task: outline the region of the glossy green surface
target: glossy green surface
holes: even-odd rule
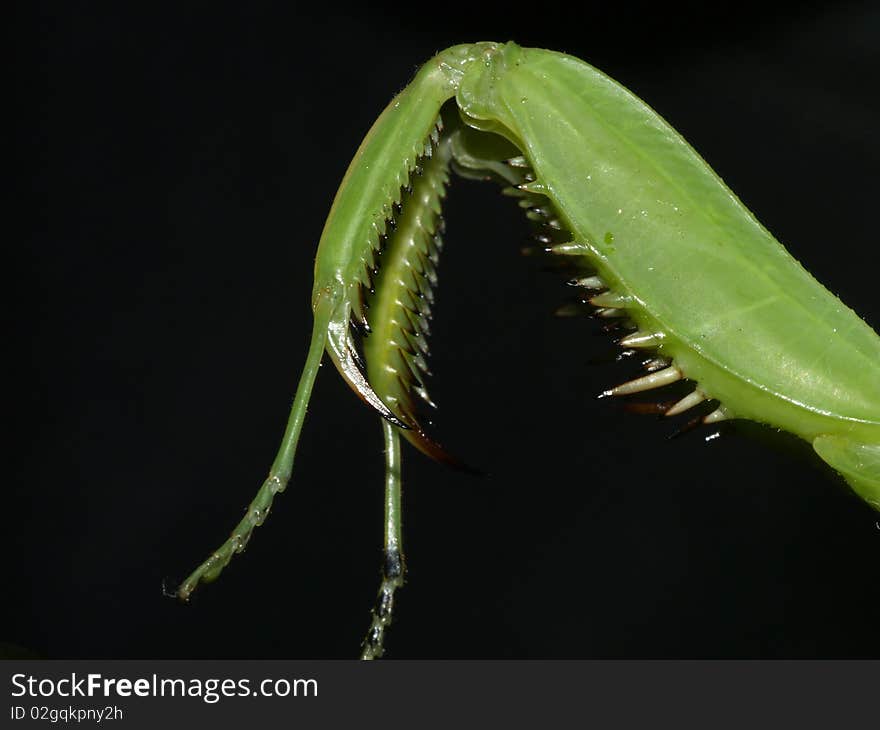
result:
[[[665,334],[664,351],[680,360],[686,371],[737,414],[770,422],[808,438],[828,430],[880,441],[880,339],[871,328],[805,271],[752,215],[687,143],[647,105],[586,63],[562,54],[507,45],[492,56],[492,65],[478,78],[466,77],[458,93],[459,104],[469,116],[498,122],[523,144],[524,151],[576,241],[584,244],[613,288],[635,297],[631,308],[640,324]]]
[[[690,146],[645,103],[586,63],[563,54],[505,44],[488,55],[488,64],[474,65],[457,90],[458,105],[474,126],[502,133],[520,146],[564,224],[613,291],[631,297],[626,313],[644,330],[662,338],[660,350],[708,395],[721,401],[730,414],[775,425],[810,440],[828,434],[854,443],[880,444],[880,339],[870,327],[811,276],[756,219]],[[859,492],[864,491],[857,469],[843,473]]]
[[[418,158],[430,144],[430,135],[439,118],[440,107],[452,95],[466,68],[481,56],[481,49],[486,43],[452,47],[432,59],[421,68],[412,82],[390,102],[369,131],[356,153],[337,192],[320,239],[315,264],[315,278],[312,301],[316,313],[321,300],[332,302],[330,319],[316,320],[314,326],[328,331],[328,352],[344,378],[357,393],[384,416],[403,426],[375,394],[363,375],[349,331],[349,320],[365,321],[362,303],[365,289],[371,286],[370,272],[375,266],[375,252],[401,194],[401,188],[407,185]]]
[[[213,580],[266,517],[275,493],[285,489],[311,390],[325,348],[350,386],[391,424],[414,431],[407,436],[433,457],[443,453],[423,435],[411,410],[410,391],[423,387],[414,346],[405,335],[419,326],[421,314],[407,324],[401,304],[417,284],[405,278],[415,271],[413,253],[427,247],[445,178],[447,157],[468,177],[488,173],[507,182],[528,208],[536,198],[546,202],[560,227],[572,235],[563,253],[587,260],[610,290],[602,297],[659,342],[660,354],[673,360],[672,371],[695,382],[702,393],[721,402],[723,414],[772,424],[811,441],[820,457],[840,472],[863,499],[880,511],[880,336],[799,265],[680,136],[640,99],[583,61],[552,51],[519,48],[516,44],[479,43],[452,47],[429,60],[381,114],[361,144],[337,192],[318,246],[313,294],[314,328],[310,349],[282,445],[268,477],[233,534],[180,586],[179,595],[186,599],[200,580]],[[492,157],[493,142],[464,136],[439,139],[442,154],[402,215],[386,272],[377,271],[377,252],[418,163],[436,149],[434,134],[443,104],[454,97],[463,121],[473,129],[502,135],[524,155],[520,166]],[[388,535],[399,535],[399,462],[389,478]],[[373,319],[378,327],[365,347],[368,363],[361,362],[351,323],[368,329]],[[377,310],[369,317],[365,305],[369,296]],[[522,167],[538,178],[520,178]]]
[[[363,142],[339,190],[319,247],[314,298],[331,295],[340,302],[331,325],[330,350],[342,374],[373,406],[378,399],[345,359],[344,325],[352,309],[358,317],[357,291],[363,282],[362,268],[373,264],[372,249],[445,100],[454,95],[463,119],[476,129],[502,134],[519,148],[538,177],[532,188],[546,195],[573,238],[570,250],[587,258],[614,292],[628,298],[626,314],[660,342],[659,350],[707,395],[720,401],[730,415],[772,424],[811,441],[820,436],[836,436],[855,444],[880,444],[880,337],[796,262],[676,131],[633,94],[586,63],[560,53],[505,44],[483,43],[448,49],[427,63],[408,87],[392,101]],[[851,469],[847,477],[854,486],[859,478]]]
[[[359,264],[370,256],[369,252],[377,246],[379,235],[385,233],[387,220],[391,215],[393,203],[399,200],[401,187],[407,184],[417,157],[421,154],[438,118],[441,105],[453,95],[465,69],[480,55],[479,48],[484,44],[451,47],[421,67],[411,83],[392,100],[373,125],[359,147],[338,189],[320,239],[315,265],[313,301],[323,293],[338,289],[349,291],[362,279]]]

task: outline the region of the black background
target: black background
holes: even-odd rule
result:
[[[22,237],[7,242],[24,267],[14,278],[11,335],[25,338],[9,387],[9,479],[3,488],[4,590],[0,640],[45,657],[355,657],[377,586],[382,528],[382,446],[378,423],[326,366],[318,379],[292,482],[244,555],[187,607],[162,596],[162,578],[179,579],[225,537],[264,476],[279,439],[308,342],[312,260],[329,204],[353,151],[377,114],[431,54],[456,42],[509,39],[568,52],[591,62],[636,92],[676,126],[801,262],[876,327],[880,321],[876,279],[880,15],[875,5],[725,5],[712,8],[623,2],[499,11],[438,4],[307,8],[291,3],[184,4],[160,11],[155,4],[30,3],[15,19],[15,119],[23,122],[21,202],[37,204]],[[448,230],[432,341],[436,432],[451,450],[490,473],[484,480],[453,473],[408,450],[405,455],[406,550],[410,572],[388,644],[392,657],[880,657],[877,517],[799,442],[755,428],[738,427],[666,440],[676,425],[630,414],[594,395],[631,374],[629,365],[590,363],[615,351],[591,320],[555,320],[550,312],[570,294],[558,279],[517,254],[529,231],[514,205],[491,187],[459,180],[448,197]]]

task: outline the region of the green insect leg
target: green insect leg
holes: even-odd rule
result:
[[[176,593],[179,598],[187,601],[200,582],[211,582],[217,578],[235,554],[243,552],[255,528],[261,525],[269,513],[275,494],[284,491],[291,476],[296,450],[315,379],[320,366],[327,339],[327,331],[332,305],[329,301],[325,305],[319,304],[315,311],[315,322],[305,366],[301,375],[281,445],[267,477],[248,507],[243,517],[231,532],[230,537],[203,562],[181,583]]]
[[[393,425],[383,419],[382,425],[385,444],[386,464],[384,556],[382,570],[382,579],[378,593],[376,604],[372,612],[372,622],[363,643],[361,659],[370,660],[379,658],[383,655],[385,635],[392,621],[395,590],[404,584],[405,566],[402,545],[402,524],[401,501],[402,488],[401,475],[401,454],[399,434]]]

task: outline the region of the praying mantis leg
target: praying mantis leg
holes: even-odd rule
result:
[[[187,601],[200,582],[210,582],[216,579],[235,554],[243,552],[255,528],[261,525],[269,513],[275,494],[284,491],[291,476],[297,446],[315,379],[319,370],[327,338],[326,329],[320,325],[328,307],[319,307],[315,312],[316,325],[313,331],[305,365],[302,372],[281,444],[266,479],[249,505],[244,516],[232,531],[228,539],[195,569],[177,588],[177,598]]]
[[[402,492],[401,469],[401,452],[399,435],[395,427],[384,419],[382,422],[386,459],[384,512],[385,518],[382,578],[375,606],[372,612],[372,622],[362,645],[361,659],[370,660],[379,658],[383,655],[385,635],[392,621],[395,590],[404,584],[405,565],[402,547],[402,524],[401,501]]]

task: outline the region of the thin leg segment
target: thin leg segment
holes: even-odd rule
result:
[[[384,556],[382,571],[382,578],[375,607],[372,611],[372,622],[363,643],[361,659],[370,660],[379,658],[383,655],[385,635],[392,621],[395,590],[404,584],[405,566],[402,545],[402,524],[401,501],[402,490],[401,471],[401,455],[399,434],[393,425],[383,419],[382,425],[385,444],[386,465],[385,514]]]
[[[306,361],[297,389],[281,445],[266,479],[248,507],[244,516],[233,530],[229,538],[200,565],[191,574],[178,588],[177,596],[186,602],[200,582],[209,582],[215,580],[230,561],[234,554],[243,552],[255,527],[261,525],[269,513],[275,494],[284,491],[290,478],[297,446],[316,375],[319,369],[327,335],[326,327],[317,317]]]

